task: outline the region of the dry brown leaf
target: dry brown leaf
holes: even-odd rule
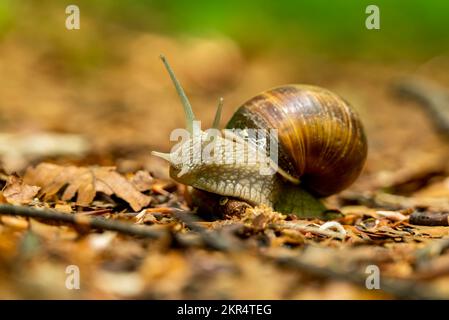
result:
[[[101,192],[110,195],[114,194],[129,203],[133,210],[138,211],[150,203],[151,198],[138,191],[135,186],[124,177],[115,171],[114,167],[87,167],[61,166],[47,163],[43,163],[33,168],[28,168],[25,174],[24,181],[29,184],[40,186],[42,188],[40,194],[48,198],[54,196],[65,186],[67,186],[62,195],[61,200],[66,201],[70,200],[77,194],[76,204],[84,206],[91,204],[97,192]]]
[[[135,186],[137,190],[141,191],[141,192],[150,190],[154,182],[154,180],[148,172],[149,171],[138,170],[135,174],[131,179],[131,183]]]
[[[40,189],[40,187],[33,185],[26,184],[19,178],[15,176],[10,176],[7,180],[6,185],[3,191],[3,196],[8,203],[18,205],[26,204],[32,201],[37,194]]]

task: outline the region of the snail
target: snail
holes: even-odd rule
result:
[[[216,135],[211,139],[207,130],[196,132],[200,139],[190,138],[179,147],[170,153],[153,152],[153,154],[170,162],[170,175],[174,180],[197,189],[218,195],[240,199],[253,205],[264,204],[281,213],[293,213],[303,217],[319,217],[326,209],[319,199],[339,192],[351,185],[361,173],[367,154],[367,141],[361,121],[350,105],[342,98],[328,90],[316,86],[292,84],[276,87],[258,94],[239,107],[226,126],[227,129],[238,129],[243,133],[251,129],[275,130],[277,135],[269,135],[270,141],[277,142],[277,163],[273,162],[267,151],[254,146],[255,137],[249,137],[244,134]],[[211,141],[222,146],[233,142],[238,155],[248,158],[247,154],[252,149],[263,162],[226,162],[202,161],[182,163],[182,152],[204,146]],[[174,84],[183,104],[188,132],[194,133],[195,117],[188,99],[166,59],[160,56]],[[222,108],[222,100],[220,100],[215,117],[213,128],[217,130]],[[260,174],[262,163],[267,163],[276,171],[272,174]],[[231,155],[228,150],[222,147],[213,151],[224,159]]]

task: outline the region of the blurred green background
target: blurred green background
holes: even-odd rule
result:
[[[219,34],[232,38],[248,55],[256,54],[261,50],[281,49],[292,55],[296,53],[312,53],[331,57],[349,59],[358,58],[396,60],[425,60],[449,50],[449,0],[421,0],[400,1],[382,0],[375,1],[353,0],[339,1],[321,0],[307,1],[289,0],[267,1],[190,1],[176,0],[168,1],[118,0],[31,1],[0,0],[0,34],[2,38],[12,33],[34,42],[41,46],[52,44],[56,54],[70,63],[76,62],[85,64],[105,62],[105,58],[114,58],[113,45],[114,35],[128,31],[149,31],[178,36],[188,35],[207,36]],[[90,26],[80,29],[77,41],[55,27],[65,18],[61,11],[70,3],[80,6],[82,26]],[[381,16],[381,30],[369,30],[365,29],[366,7],[370,4],[379,5]]]

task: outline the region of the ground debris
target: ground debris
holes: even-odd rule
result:
[[[71,200],[77,193],[76,203],[81,206],[87,206],[91,204],[94,199],[97,192],[101,192],[109,196],[116,195],[129,203],[133,210],[138,211],[149,204],[152,199],[148,196],[143,194],[130,182],[124,177],[115,171],[115,168],[109,167],[88,167],[60,166],[48,163],[43,163],[33,168],[28,168],[24,177],[24,181],[29,184],[41,187],[40,193],[45,199],[49,199],[57,194],[62,188],[66,186],[60,199],[66,201]]]
[[[291,59],[272,51],[255,56],[245,55],[231,39],[200,38],[179,40],[173,37],[135,30],[132,34],[116,29],[121,44],[102,51],[117,54],[114,63],[88,63],[97,66],[101,72],[71,73],[71,68],[51,46],[33,46],[9,37],[0,46],[0,68],[8,78],[0,88],[0,108],[3,133],[0,137],[0,160],[5,171],[0,172],[0,298],[81,299],[344,299],[449,298],[449,228],[446,224],[449,210],[448,145],[435,131],[435,121],[427,119],[426,114],[412,102],[390,94],[391,82],[407,66],[349,61],[315,61],[309,57]],[[170,151],[170,132],[185,125],[179,102],[154,52],[155,48],[169,56],[190,96],[197,118],[211,124],[217,95],[224,95],[229,106],[223,110],[223,120],[228,119],[241,102],[264,89],[290,82],[316,83],[340,94],[356,108],[362,118],[369,143],[369,153],[365,169],[353,186],[325,200],[328,207],[342,214],[330,223],[316,219],[300,219],[293,215],[280,214],[264,206],[254,207],[242,201],[217,196],[212,203],[215,216],[204,216],[195,210],[195,200],[203,194],[170,180],[168,166],[150,155],[150,150]],[[68,267],[80,268],[80,290],[69,290],[66,285]],[[377,267],[381,278],[379,290],[369,290],[366,285],[367,275]],[[437,118],[444,120],[443,100],[431,102],[432,96],[415,86],[424,97],[417,100],[422,104],[439,102]],[[438,67],[431,73],[447,78],[446,68]]]
[[[27,204],[31,202],[38,193],[40,189],[40,187],[32,185],[25,184],[19,177],[12,175],[7,178],[6,185],[2,191],[2,195],[7,203],[20,205],[23,204]]]

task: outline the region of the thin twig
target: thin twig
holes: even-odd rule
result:
[[[82,215],[62,213],[55,210],[1,204],[0,207],[0,215],[12,215],[61,222],[73,225],[93,228],[96,229],[114,231],[128,235],[145,238],[158,239],[166,235],[166,232],[151,229],[148,227],[140,226],[129,223],[97,217]],[[173,216],[182,222],[191,230],[199,234],[204,244],[211,249],[223,251],[229,251],[231,246],[228,240],[220,235],[215,231],[210,231],[198,225],[191,212],[187,212],[173,208]]]
[[[435,212],[419,211],[415,211],[410,215],[410,219],[409,220],[410,224],[418,225],[431,226],[449,226],[449,213],[447,212]]]
[[[129,223],[122,222],[115,220],[110,220],[98,217],[94,217],[83,215],[72,214],[64,213],[49,209],[43,209],[21,206],[17,206],[2,204],[0,207],[0,215],[11,215],[48,220],[63,222],[73,225],[93,228],[96,229],[114,231],[124,234],[134,236],[146,238],[157,239],[164,236],[165,232],[157,230],[153,230],[147,227],[139,226]]]
[[[396,82],[395,88],[398,93],[411,97],[424,106],[434,122],[439,131],[448,137],[449,137],[449,91],[433,82],[422,78],[410,77],[412,78],[403,79]]]

